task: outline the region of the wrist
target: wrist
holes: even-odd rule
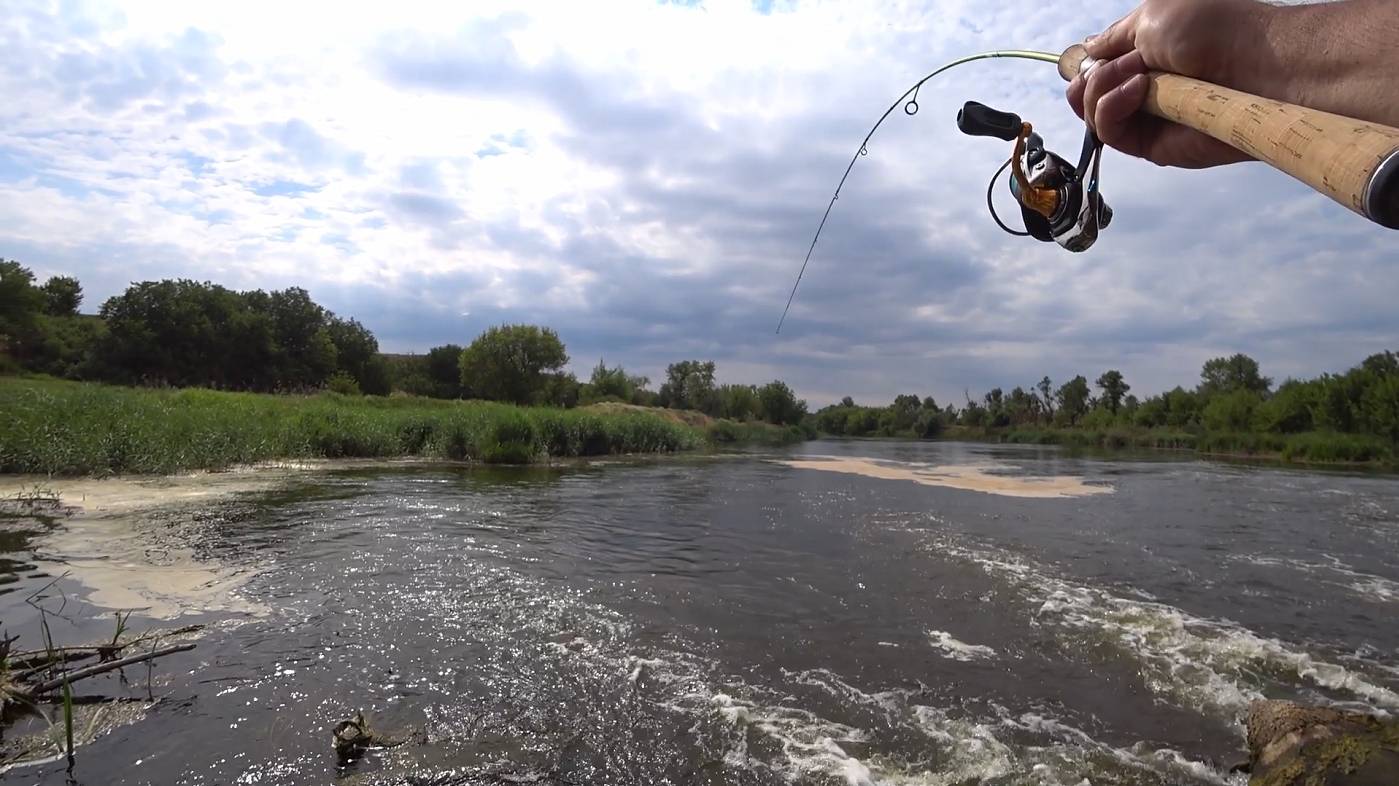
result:
[[[1278,6],[1263,2],[1252,2],[1240,5],[1240,14],[1235,24],[1236,40],[1240,42],[1225,72],[1225,85],[1255,95],[1299,104],[1291,94],[1294,86],[1282,64],[1291,59],[1285,51],[1293,37],[1289,28],[1295,27],[1298,20],[1290,15],[1297,7]]]

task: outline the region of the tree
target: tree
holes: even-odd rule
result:
[[[357,320],[330,317],[325,329],[335,349],[336,366],[353,377],[363,393],[370,395],[387,395],[391,388],[387,365],[379,355],[377,339]]]
[[[53,276],[47,280],[41,288],[45,301],[44,310],[48,315],[57,317],[66,316],[76,316],[83,297],[81,287],[76,278],[65,276]]]
[[[1045,375],[1036,386],[1046,415],[1047,419],[1052,420],[1054,413],[1054,399],[1052,383],[1049,377]]]
[[[1114,370],[1107,370],[1096,380],[1095,385],[1103,391],[1102,401],[1108,410],[1115,415],[1118,411],[1124,398],[1131,388],[1125,381],[1120,371]]]
[[[1217,432],[1242,432],[1251,430],[1255,411],[1261,402],[1261,398],[1257,392],[1245,389],[1237,389],[1215,395],[1205,407],[1202,413],[1202,421],[1207,430]]]
[[[807,413],[806,403],[797,399],[791,389],[782,381],[773,381],[758,389],[757,394],[760,403],[763,418],[769,422],[779,425],[797,425]]]
[[[521,324],[509,324],[488,328],[462,352],[460,363],[462,388],[474,397],[524,404],[534,401],[545,393],[546,375],[559,372],[569,360],[564,345],[553,329]]]
[[[1090,391],[1086,378],[1080,375],[1060,387],[1056,394],[1061,416],[1071,425],[1075,424],[1088,410]]]
[[[1266,395],[1271,385],[1272,379],[1261,376],[1258,362],[1244,354],[1240,353],[1226,358],[1215,358],[1207,361],[1202,367],[1199,393],[1207,398],[1217,394],[1233,392],[1240,390],[1249,391],[1262,396]]]
[[[460,398],[462,391],[462,377],[460,367],[460,361],[464,348],[455,344],[447,344],[431,348],[426,355],[426,373],[432,396],[439,398]]]
[[[856,406],[855,402],[851,396],[846,396],[841,399],[840,406],[847,407],[852,407]]]
[[[922,406],[922,400],[916,395],[903,394],[897,395],[891,406],[891,430],[900,433],[912,431]]]
[[[698,361],[689,360],[671,364],[667,367],[666,382],[662,384],[659,394],[660,405],[674,409],[688,409],[706,411],[715,408],[714,391],[715,363],[711,361]]]
[[[587,396],[592,401],[611,399],[632,403],[640,403],[646,392],[645,387],[650,383],[646,376],[629,375],[621,365],[609,369],[601,359],[598,365],[594,368],[588,385]]]
[[[757,389],[750,385],[727,384],[716,387],[715,396],[718,403],[716,413],[718,417],[741,421],[753,420],[762,417],[762,404]]]
[[[43,307],[44,297],[41,291],[33,286],[33,272],[16,262],[0,259],[0,352],[9,352],[19,355],[23,354],[24,344],[32,339],[37,317]]]

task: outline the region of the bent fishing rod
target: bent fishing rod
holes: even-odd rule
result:
[[[1152,115],[1197,130],[1290,175],[1360,215],[1386,228],[1399,229],[1399,129],[1257,96],[1176,74],[1149,72],[1149,89],[1142,109]],[[1113,214],[1098,189],[1102,142],[1087,127],[1076,164],[1048,150],[1032,125],[1013,113],[1001,112],[969,100],[957,114],[956,124],[965,135],[991,137],[1015,143],[1011,156],[993,175],[987,189],[987,208],[998,227],[1011,234],[1055,243],[1074,253],[1088,250],[1111,221]],[[901,106],[909,117],[918,113],[917,93],[925,82],[952,68],[975,61],[997,58],[1017,58],[1056,64],[1059,75],[1066,81],[1089,73],[1098,63],[1077,43],[1059,55],[1031,50],[997,50],[956,59],[920,79],[891,105],[868,132],[841,177],[812,240],[776,329],[779,334],[825,225],[858,158],[868,154],[868,144],[884,121]],[[992,200],[997,182],[1008,167],[1011,171],[1006,183],[1021,212],[1024,230],[1012,229],[998,216]]]

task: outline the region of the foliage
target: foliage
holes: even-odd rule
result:
[[[1103,393],[1103,402],[1109,412],[1115,415],[1121,406],[1130,387],[1125,381],[1120,371],[1116,370],[1107,370],[1096,380],[1095,384]]]
[[[1234,454],[1276,454],[1293,461],[1394,461],[1399,455],[1399,354],[1384,352],[1372,355],[1344,374],[1326,374],[1311,380],[1286,380],[1272,392],[1272,379],[1262,375],[1258,362],[1242,354],[1208,360],[1202,368],[1200,385],[1194,391],[1180,387],[1139,401],[1119,373],[1110,369],[1096,381],[1103,396],[1091,399],[1081,377],[1060,388],[1057,397],[1059,410],[1053,414],[1044,400],[1040,416],[1027,422],[1053,424],[1057,429],[1025,428],[1015,411],[1016,392],[1004,397],[998,388],[988,392],[980,405],[971,403],[960,413],[959,428],[1012,441],[1050,442],[1091,446],[1153,445],[1169,434],[1172,447],[1189,445],[1203,451]],[[1035,387],[1042,392],[1050,387],[1047,376]]]
[[[23,358],[26,341],[31,341],[36,320],[44,305],[44,297],[41,291],[33,285],[34,278],[32,272],[18,263],[0,258],[0,353]]]
[[[816,431],[836,436],[869,437],[933,438],[941,434],[952,414],[940,409],[932,397],[919,398],[908,393],[896,397],[894,402],[884,407],[857,406],[851,397],[845,397],[840,404],[822,408],[804,421]],[[976,405],[971,404],[967,410],[976,411]]]
[[[715,408],[715,362],[688,360],[670,364],[667,368],[665,381],[658,392],[658,402],[660,406],[676,409],[690,409],[708,412]]]
[[[281,458],[419,456],[492,461],[536,461],[544,457],[686,450],[701,444],[697,431],[644,412],[596,413],[579,410],[533,409],[486,402],[445,401],[407,397],[358,397],[327,393],[305,396],[221,392],[201,389],[143,389],[64,381],[0,378],[0,453],[0,473],[76,474],[163,473],[192,469],[214,469]]]
[[[767,422],[778,425],[798,425],[807,414],[806,403],[797,399],[792,390],[782,381],[776,380],[757,389],[756,395],[760,405],[761,416]]]
[[[461,386],[470,397],[521,404],[527,404],[545,399],[550,391],[548,375],[560,372],[569,359],[562,342],[553,329],[521,324],[507,324],[487,329],[462,352],[460,359]]]
[[[83,298],[80,284],[76,278],[65,276],[53,276],[47,280],[41,288],[44,299],[44,310],[47,315],[54,317],[76,316]]]
[[[1060,387],[1056,394],[1056,399],[1058,403],[1058,417],[1069,425],[1073,425],[1088,411],[1090,392],[1086,378],[1080,375],[1075,377]]]
[[[1256,360],[1241,353],[1225,358],[1216,358],[1209,360],[1203,365],[1199,390],[1202,396],[1209,398],[1217,394],[1224,394],[1242,390],[1254,393],[1260,396],[1266,395],[1271,385],[1271,379],[1261,376],[1259,365]]]
[[[331,392],[342,395],[357,396],[362,394],[359,385],[353,376],[344,371],[338,371],[327,380],[326,389]]]
[[[639,405],[649,405],[655,394],[646,389],[650,381],[646,376],[631,375],[621,366],[608,368],[602,359],[593,369],[589,381],[581,390],[581,398],[586,404],[601,401],[614,401]]]

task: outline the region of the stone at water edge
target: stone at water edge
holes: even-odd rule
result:
[[[1399,721],[1327,708],[1305,707],[1288,701],[1258,701],[1251,706],[1247,718],[1247,740],[1250,753],[1250,786],[1394,786],[1399,783]]]

